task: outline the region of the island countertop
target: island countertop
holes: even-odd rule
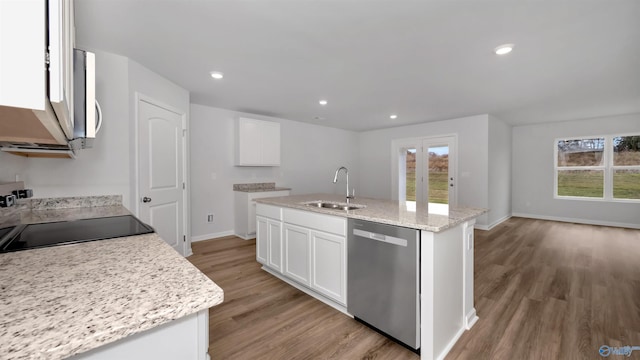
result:
[[[450,207],[446,214],[429,212],[428,210],[422,210],[412,211],[405,202],[366,198],[357,198],[351,201],[351,205],[363,205],[364,208],[349,210],[329,209],[306,205],[306,203],[322,201],[327,202],[345,204],[345,196],[332,194],[305,194],[299,195],[256,199],[256,202],[271,205],[315,212],[344,217],[364,220],[434,232],[440,232],[477,217],[487,212],[487,209],[458,206]]]
[[[217,305],[223,301],[223,290],[179,254],[155,234],[150,234],[0,254],[0,355],[0,359],[63,359],[124,338]],[[20,218],[20,223],[30,223],[42,216],[47,221],[71,220],[75,218],[86,218],[87,213],[114,217],[128,212],[122,206],[104,206],[84,209],[53,209],[25,212]]]

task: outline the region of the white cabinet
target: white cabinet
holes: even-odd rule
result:
[[[238,118],[237,127],[236,166],[280,166],[280,124],[276,122],[265,121],[245,118]]]
[[[277,190],[272,191],[252,192],[235,191],[235,227],[234,231],[236,236],[240,237],[246,240],[254,238],[256,235],[256,204],[255,199],[273,197],[287,196],[290,195],[290,190]]]
[[[257,213],[257,228],[256,255],[257,261],[263,264],[269,271],[274,271],[297,284],[302,285],[301,289],[310,293],[333,306],[346,306],[347,282],[347,243],[346,239],[347,223],[346,218],[287,208],[283,208],[264,204],[258,204]]]
[[[21,0],[21,1],[0,1],[0,34],[4,34],[0,46],[0,115],[4,120],[0,127],[0,141],[15,142],[30,142],[46,144],[66,144],[67,140],[73,138],[73,60],[74,33],[73,4],[72,0]]]
[[[256,251],[256,255],[257,261],[279,272],[282,272],[282,223],[281,221],[260,216],[257,216]]]
[[[283,274],[296,281],[309,287],[316,292],[342,305],[346,305],[346,281],[347,277],[346,266],[346,233],[347,225],[346,218],[293,209],[285,208],[283,212],[284,255]]]
[[[68,358],[68,360],[107,360],[118,359],[125,360],[130,359],[179,360],[209,360],[208,350],[209,346],[209,313],[207,309],[169,322],[146,331],[129,336],[114,342],[103,345],[89,351]]]
[[[346,238],[342,236],[338,236],[318,231],[311,231],[311,287],[315,290],[339,303],[346,305],[346,270],[347,266],[346,261]]]
[[[302,227],[285,223],[283,226],[284,240],[284,253],[283,274],[288,277],[306,286],[310,286],[311,260],[311,241],[310,230]]]

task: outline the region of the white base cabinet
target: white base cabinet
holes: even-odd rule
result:
[[[249,192],[235,191],[235,227],[234,231],[236,236],[240,237],[246,240],[254,238],[256,235],[256,228],[257,224],[256,219],[256,204],[255,199],[273,197],[287,196],[290,195],[290,190],[275,190],[273,191]]]
[[[311,287],[315,290],[339,303],[346,305],[346,238],[342,236],[338,236],[318,231],[311,231]]]
[[[346,280],[347,276],[346,235],[347,223],[345,218],[286,208],[282,208],[258,203],[257,210],[257,261],[264,265],[270,270],[281,274],[287,279],[292,280],[319,295],[321,299],[328,299],[331,306],[335,303],[346,307]],[[281,253],[282,263],[276,260]],[[277,228],[283,231],[268,230]],[[276,234],[281,234],[280,239]]]
[[[197,313],[178,319],[143,332],[129,336],[115,342],[104,345],[84,353],[68,358],[72,360],[110,360],[114,359],[125,360],[151,359],[158,360],[210,360],[208,352],[209,343],[208,308]]]

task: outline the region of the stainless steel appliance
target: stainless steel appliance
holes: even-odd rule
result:
[[[347,311],[360,321],[370,326],[410,348],[416,350],[420,348],[420,304],[419,300],[420,286],[419,240],[421,235],[418,230],[377,223],[351,218],[348,223],[348,282]]]
[[[131,215],[96,218],[67,221],[19,225],[0,229],[0,253],[54,246],[73,244],[84,242],[117,238],[122,237],[153,233],[154,229]]]

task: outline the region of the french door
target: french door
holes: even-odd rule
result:
[[[394,142],[394,154],[397,158],[397,180],[394,185],[398,200],[402,202],[406,202],[407,210],[427,209],[431,212],[447,212],[449,204],[456,204],[456,136],[451,136],[401,140]]]

